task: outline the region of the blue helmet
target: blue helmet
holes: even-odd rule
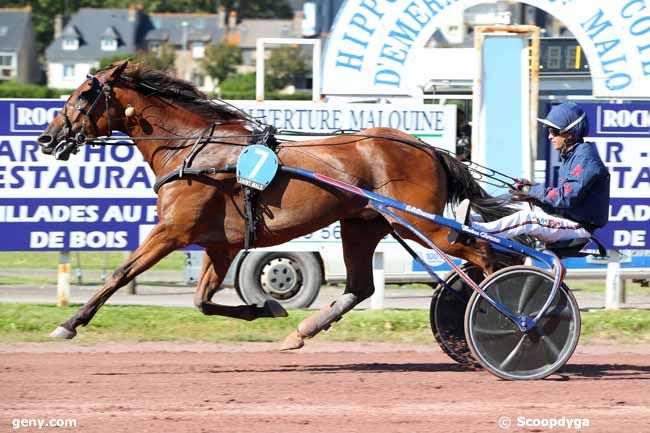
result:
[[[559,133],[570,132],[577,142],[581,142],[588,133],[589,125],[586,113],[574,103],[565,102],[553,107],[548,114],[545,119],[539,118],[537,120],[549,128],[555,128]]]

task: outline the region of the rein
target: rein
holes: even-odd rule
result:
[[[73,137],[70,119],[67,115],[68,100],[64,106],[62,112],[64,120],[65,141],[66,145],[59,153],[77,153],[81,145],[135,145],[135,143],[124,143],[124,138],[118,137],[112,137],[111,118],[109,111],[110,101],[113,90],[109,83],[92,75],[87,75],[88,80],[92,80],[91,95],[86,99],[82,93],[72,106],[73,110],[80,112],[84,116],[81,129]],[[454,156],[453,152],[430,145],[420,139],[412,140],[376,135],[360,134],[358,130],[341,130],[319,133],[288,130],[277,130],[272,126],[264,123],[227,101],[217,100],[222,104],[229,107],[241,117],[242,123],[252,126],[253,130],[251,134],[241,135],[230,135],[226,138],[248,138],[250,143],[255,141],[267,144],[275,151],[277,146],[285,141],[279,141],[275,138],[276,134],[284,136],[323,137],[340,136],[355,137],[361,140],[373,138],[391,140],[426,150],[433,149]],[[180,141],[195,140],[191,150],[184,160],[178,173],[183,177],[183,173],[187,172],[192,160],[205,144],[215,143],[245,147],[249,144],[236,143],[213,137],[216,127],[230,122],[214,122],[199,135],[171,137],[157,136],[137,136],[129,137],[130,140],[170,141]],[[476,181],[497,187],[514,189],[514,185],[518,179],[498,171],[474,162],[462,162],[470,172]],[[86,122],[93,122],[90,117],[102,95],[105,99],[105,113],[108,125],[108,135],[104,137],[89,138],[86,129]],[[134,87],[142,87],[154,92],[150,96],[157,92],[156,88],[145,83],[137,83],[126,77],[120,77],[121,81],[125,81]],[[88,108],[80,107],[79,100],[89,100],[93,98]]]
[[[325,133],[305,132],[289,130],[278,130],[276,134],[284,136],[323,137],[342,136],[359,138],[360,140],[373,138],[390,140],[425,149],[432,149],[453,156],[454,152],[431,145],[420,140],[410,140],[394,137],[366,134],[359,134],[357,130],[339,130]],[[496,170],[471,161],[462,162],[471,173],[476,181],[495,187],[513,189],[517,178]],[[146,140],[177,141],[196,140],[189,156],[184,160],[184,164],[181,170],[181,177],[187,162],[191,160],[199,149],[199,143],[207,144],[212,143],[245,147],[249,145],[216,139],[212,136],[215,126],[219,124],[216,123],[207,128],[212,132],[208,135],[203,134],[187,136],[172,137],[154,136],[150,137],[144,136],[129,137],[130,140]],[[135,145],[135,143],[123,143],[124,138],[107,136],[94,139],[87,139],[84,144],[95,145]],[[259,139],[264,142],[270,135],[266,130],[246,135],[230,135],[226,138],[240,138]],[[274,128],[269,125],[264,125],[268,128]],[[286,141],[280,140],[280,144]],[[265,124],[255,122],[259,125]]]

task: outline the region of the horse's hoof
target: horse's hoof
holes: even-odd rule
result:
[[[263,306],[264,311],[270,314],[270,317],[276,318],[283,317],[288,317],[287,311],[283,308],[281,304],[274,300],[270,299],[266,300]]]
[[[71,331],[61,326],[59,326],[53,331],[49,334],[50,337],[60,339],[71,339],[75,337],[77,333],[76,334],[76,329],[75,331]]]
[[[286,337],[282,344],[280,348],[281,351],[300,349],[304,346],[304,338],[297,331],[293,331],[290,335]]]

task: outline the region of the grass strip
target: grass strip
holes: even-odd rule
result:
[[[80,328],[74,344],[91,344],[99,342],[120,341],[135,342],[150,341],[209,342],[270,342],[279,341],[295,328],[297,324],[311,312],[306,310],[292,310],[289,318],[275,319],[261,319],[249,322],[215,316],[208,317],[191,308],[136,306],[105,306],[86,328]],[[380,342],[393,342],[427,344],[433,342],[429,322],[428,310],[386,310],[382,311],[355,311],[348,313],[342,321],[334,325],[332,331],[319,335],[319,339],[334,341]],[[0,304],[0,343],[52,341],[46,335],[77,310],[78,306],[63,309],[47,305]],[[626,310],[610,311],[600,310],[582,313],[582,337],[587,339],[606,340],[623,343],[650,343],[650,310]]]

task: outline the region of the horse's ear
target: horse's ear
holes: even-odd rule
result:
[[[111,74],[111,78],[114,79],[118,78],[121,75],[128,65],[128,60],[125,60],[116,67]]]

